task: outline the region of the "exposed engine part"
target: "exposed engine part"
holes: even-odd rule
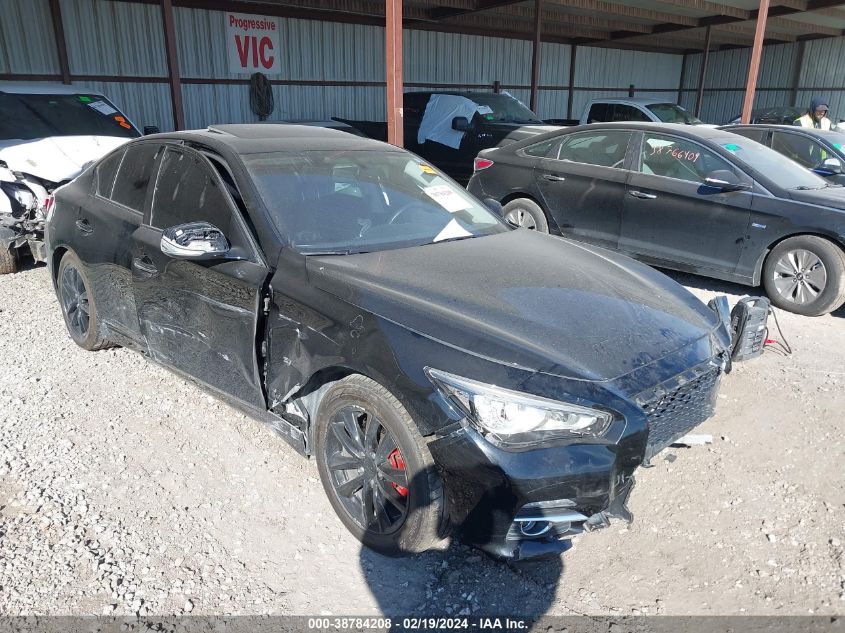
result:
[[[44,242],[44,233],[47,214],[53,201],[52,192],[64,183],[56,183],[24,173],[10,171],[4,162],[0,161],[0,191],[3,197],[0,201],[0,229],[7,229],[0,232],[0,248],[18,249],[28,245],[33,257],[36,261],[46,261],[46,248]]]

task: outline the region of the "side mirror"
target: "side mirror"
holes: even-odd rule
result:
[[[503,207],[500,202],[492,198],[487,197],[483,201],[484,206],[498,217],[503,219],[504,217]]]
[[[170,257],[177,259],[204,260],[217,259],[224,257],[230,249],[227,239],[219,229],[206,222],[197,222],[179,225],[166,229],[162,236],[160,244],[161,251]]]
[[[470,125],[469,120],[465,117],[460,116],[452,118],[452,130],[464,132],[470,130]]]
[[[832,174],[843,174],[843,169],[841,161],[837,158],[833,157],[825,160],[823,162],[821,169]]]
[[[143,135],[149,135],[156,134],[160,133],[160,130],[158,126],[152,125],[148,125],[150,126],[144,126],[143,131]]]
[[[747,190],[751,189],[751,185],[740,181],[734,173],[728,170],[716,170],[709,173],[704,180],[704,184],[710,187],[717,188],[724,192]]]

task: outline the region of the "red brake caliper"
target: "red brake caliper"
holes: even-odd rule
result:
[[[398,448],[392,451],[388,456],[387,461],[395,468],[401,470],[405,469],[404,461]],[[390,482],[390,484],[397,493],[402,497],[406,497],[408,493],[408,489],[406,487],[402,486],[395,482]]]

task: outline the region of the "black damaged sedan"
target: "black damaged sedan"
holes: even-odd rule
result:
[[[613,252],[510,226],[418,156],[382,143],[314,127],[247,125],[144,137],[115,150],[58,193],[47,227],[50,269],[66,324],[73,340],[88,351],[118,345],[138,350],[153,360],[200,383],[234,405],[273,426],[301,453],[315,458],[328,498],[342,521],[361,542],[383,553],[419,552],[451,532],[501,558],[522,559],[561,552],[569,535],[607,525],[611,516],[631,520],[625,505],[637,466],[711,415],[730,340],[718,315],[664,275]]]

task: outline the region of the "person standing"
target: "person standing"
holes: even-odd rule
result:
[[[804,115],[794,121],[794,125],[809,128],[814,128],[824,130],[830,130],[835,127],[827,116],[829,110],[829,106],[826,100],[822,98],[814,98],[811,102],[809,109]]]

